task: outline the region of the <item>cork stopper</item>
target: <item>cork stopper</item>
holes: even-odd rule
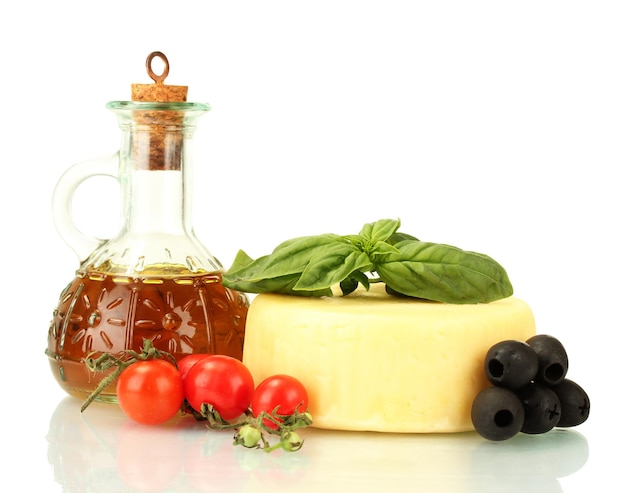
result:
[[[156,51],[149,54],[146,60],[146,69],[149,76],[154,82],[154,84],[131,84],[131,98],[133,101],[154,102],[186,102],[188,86],[165,85],[164,82],[169,73],[169,63],[166,56],[162,52]],[[160,58],[164,64],[163,71],[159,76],[153,71],[152,64],[154,58]]]
[[[168,107],[168,103],[186,103],[187,95],[187,86],[176,86],[163,84],[169,72],[169,62],[163,53],[156,51],[147,56],[146,67],[149,76],[154,80],[155,84],[131,84],[131,95],[133,102],[163,104],[163,107],[147,107],[133,111],[134,127],[131,146],[131,154],[137,169],[160,170],[181,170],[183,155],[183,131],[184,111]],[[152,61],[158,57],[164,62],[163,74],[157,75],[152,68]]]

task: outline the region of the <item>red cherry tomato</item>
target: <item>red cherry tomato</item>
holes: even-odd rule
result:
[[[150,425],[163,423],[175,416],[180,409],[184,399],[182,379],[178,370],[173,364],[164,360],[148,360],[134,363],[124,370],[118,378],[117,387],[117,398],[120,407],[127,416],[137,422]]]
[[[178,367],[181,377],[184,381],[190,368],[194,365],[199,361],[209,356],[209,354],[199,353],[194,354],[190,354],[184,357],[177,363]]]
[[[275,375],[267,378],[260,383],[256,388],[252,397],[251,404],[252,413],[257,418],[263,411],[271,415],[275,409],[278,415],[288,416],[294,413],[296,409],[302,413],[307,412],[308,402],[308,394],[303,384],[297,378],[287,375]],[[276,424],[265,418],[264,424],[271,428],[277,428]]]
[[[210,355],[193,365],[188,372],[184,382],[184,389],[185,397],[192,408],[199,412],[203,403],[211,404],[224,420],[231,420],[240,416],[248,409],[254,388],[254,382],[251,373],[241,361],[225,355]]]

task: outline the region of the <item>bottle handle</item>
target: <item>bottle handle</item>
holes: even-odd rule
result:
[[[95,249],[107,241],[90,236],[84,233],[77,228],[73,220],[72,207],[72,201],[75,191],[82,182],[91,177],[98,176],[109,176],[118,179],[119,157],[119,152],[106,157],[77,163],[70,167],[60,178],[55,187],[52,198],[52,214],[54,223],[58,233],[61,237],[74,251],[82,263]]]

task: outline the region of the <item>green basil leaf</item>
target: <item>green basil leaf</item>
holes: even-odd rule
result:
[[[338,244],[348,244],[340,236],[332,234],[327,234],[323,235],[311,236],[298,238],[284,242],[273,251],[269,258],[267,267],[262,274],[266,277],[275,277],[290,274],[303,272],[312,257],[318,254],[322,254],[331,246]]]
[[[399,242],[402,241],[409,240],[420,241],[415,237],[409,234],[404,233],[397,231],[391,235],[387,241],[389,244],[394,245]]]
[[[337,243],[346,243],[337,235],[321,235],[317,236],[300,237],[281,243],[270,255],[262,257],[238,269],[231,268],[226,275],[227,279],[232,280],[236,278],[241,281],[249,282],[275,278],[293,274],[298,274],[302,273],[312,257],[318,252],[322,252],[330,245]]]
[[[327,246],[322,252],[319,252],[312,257],[304,270],[300,279],[294,288],[296,290],[304,290],[308,291],[329,288],[334,285],[339,283],[348,277],[353,271],[362,269],[371,268],[371,263],[368,256],[353,245],[349,243],[336,243]]]
[[[299,273],[272,278],[270,277],[263,277],[263,273],[267,268],[270,256],[266,255],[255,260],[253,260],[241,249],[236,256],[232,266],[222,277],[222,283],[229,288],[247,292],[252,292],[257,293],[266,291],[281,292],[290,289],[289,285],[293,286],[299,277]]]
[[[359,235],[345,235],[341,237],[345,240],[349,242],[358,248],[362,250],[363,250],[365,242],[365,238],[363,236]]]
[[[245,268],[254,262],[254,259],[247,255],[247,253],[242,250],[239,250],[236,255],[232,265],[230,269],[229,269],[232,273]]]
[[[366,290],[369,290],[370,286],[370,279],[363,271],[359,270],[355,270],[352,274],[351,272],[350,278],[353,279],[364,286]]]
[[[243,255],[237,255],[233,264],[229,270],[223,274],[223,283],[229,287],[236,282],[252,282],[266,278],[262,274],[267,268],[269,256],[264,256],[250,262],[244,257],[248,255],[244,253]]]
[[[370,287],[369,279],[366,274],[359,270],[354,270],[347,278],[340,282],[340,286],[342,293],[344,296],[349,294],[356,290],[361,283],[368,291]]]
[[[393,245],[385,241],[379,241],[374,244],[371,254],[380,255],[384,255],[395,254],[399,253],[398,249]]]
[[[339,283],[340,287],[343,296],[350,294],[358,288],[359,283],[357,280],[350,276],[348,276],[348,277]]]
[[[380,241],[387,241],[389,237],[396,232],[400,225],[400,220],[383,219],[375,222],[364,225],[360,233],[360,235],[366,239],[372,245]]]
[[[437,301],[460,304],[481,303],[488,302],[507,297],[513,294],[513,290],[505,270],[494,260],[486,255],[466,251],[447,245],[408,240],[395,244],[400,253],[387,256],[386,261],[377,265],[376,270],[382,280],[393,290],[406,295]]]
[[[225,274],[222,281],[223,285],[229,288],[244,292],[253,293],[262,293],[269,292],[305,296],[332,296],[332,289],[324,289],[304,291],[294,291],[294,287],[300,278],[300,273],[296,273],[288,275],[251,281]]]

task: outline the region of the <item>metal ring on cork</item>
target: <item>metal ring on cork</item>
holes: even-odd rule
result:
[[[187,86],[167,85],[164,82],[169,73],[170,66],[167,58],[161,51],[154,51],[147,56],[146,63],[146,69],[149,76],[155,83],[149,84],[132,84],[131,89],[131,95],[132,101],[151,102],[187,102]],[[160,75],[156,73],[153,68],[153,63],[155,58],[159,58],[163,63],[163,69]]]
[[[146,60],[146,67],[148,74],[153,81],[158,84],[162,84],[169,73],[169,63],[167,58],[161,51],[156,51],[149,54]],[[152,61],[156,57],[160,58],[164,64],[163,73],[160,75],[155,74],[152,67]]]

